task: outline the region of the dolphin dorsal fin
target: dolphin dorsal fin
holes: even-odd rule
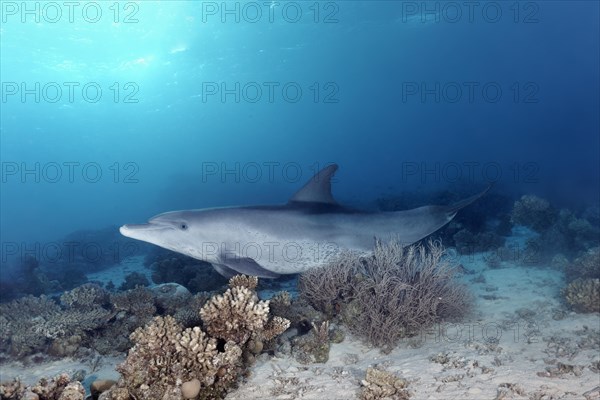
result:
[[[299,190],[291,197],[289,201],[290,203],[295,202],[320,203],[338,205],[331,193],[331,179],[339,167],[337,164],[332,164],[325,167],[318,172]]]

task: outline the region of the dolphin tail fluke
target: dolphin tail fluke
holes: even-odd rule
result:
[[[486,189],[479,193],[464,199],[454,204],[445,207],[445,211],[447,212],[449,218],[451,219],[455,216],[458,211],[467,206],[471,204],[483,196],[494,186],[490,184]]]

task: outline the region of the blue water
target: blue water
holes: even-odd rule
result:
[[[559,206],[580,207],[599,204],[599,108],[599,4],[593,1],[511,2],[483,3],[472,10],[458,2],[362,2],[228,3],[229,14],[222,2],[99,2],[84,9],[84,2],[75,8],[70,22],[69,9],[59,3],[6,1],[2,2],[1,71],[2,82],[1,143],[2,179],[0,224],[5,262],[6,243],[42,243],[58,239],[75,230],[146,221],[152,215],[169,210],[243,204],[282,203],[319,168],[333,161],[340,165],[333,192],[340,202],[368,207],[379,196],[412,191],[428,191],[464,184],[476,191],[495,180],[497,190],[510,195],[537,193]]]

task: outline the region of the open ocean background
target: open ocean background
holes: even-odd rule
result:
[[[457,3],[421,2],[336,2],[228,3],[233,13],[224,12],[222,2],[168,1],[79,3],[70,22],[67,8],[57,9],[49,2],[30,2],[32,14],[16,8],[27,3],[2,2],[1,53],[2,92],[1,131],[2,188],[0,196],[3,263],[15,252],[15,244],[21,249],[59,239],[74,231],[145,221],[154,214],[170,210],[244,204],[282,203],[319,168],[332,161],[341,165],[333,191],[340,202],[369,208],[379,196],[408,192],[425,192],[459,186],[473,193],[495,180],[496,190],[506,195],[537,194],[557,205],[578,209],[598,205],[600,173],[599,74],[599,3],[594,1],[484,2],[472,10]]]

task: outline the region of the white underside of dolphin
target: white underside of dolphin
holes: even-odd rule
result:
[[[168,212],[152,217],[147,224],[128,224],[121,227],[120,231],[124,236],[148,242],[179,253],[211,263],[218,272],[227,277],[240,273],[273,279],[281,274],[301,273],[311,268],[324,265],[343,249],[367,254],[372,250],[375,238],[384,240],[394,238],[405,245],[409,245],[440,229],[456,215],[457,211],[481,197],[488,190],[449,206],[425,206],[405,211],[383,212],[367,212],[351,210],[338,204],[331,195],[331,179],[339,166],[332,164],[317,173],[284,205],[217,208]]]

